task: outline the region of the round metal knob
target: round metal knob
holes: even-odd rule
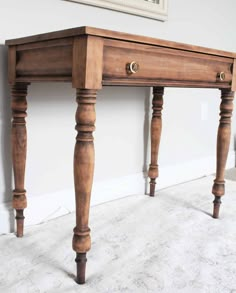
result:
[[[133,74],[138,72],[140,67],[139,68],[139,64],[137,62],[133,61],[132,62],[127,64],[126,68],[128,73],[132,73]]]
[[[219,72],[221,73],[217,73],[217,78],[221,79],[220,80],[220,81],[224,81],[225,79],[225,73],[223,72]]]

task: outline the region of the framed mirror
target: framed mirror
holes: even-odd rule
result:
[[[167,1],[169,0],[65,0],[63,1],[75,2],[84,4],[91,5],[108,9],[124,12],[145,17],[164,21],[167,20]]]

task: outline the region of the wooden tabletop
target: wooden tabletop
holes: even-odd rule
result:
[[[81,35],[90,35],[99,36],[105,38],[136,42],[139,43],[171,48],[179,49],[187,51],[202,53],[207,54],[227,57],[232,58],[236,58],[236,53],[219,50],[203,47],[197,46],[181,43],[163,40],[149,37],[131,34],[108,30],[91,27],[83,26],[84,27],[79,27],[52,32],[41,34],[20,38],[7,40],[6,45],[10,46],[14,45],[18,45],[43,41],[59,39],[70,37],[75,37]]]

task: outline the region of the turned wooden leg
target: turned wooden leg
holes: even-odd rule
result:
[[[27,141],[26,124],[25,117],[27,116],[26,112],[27,108],[27,99],[26,101],[28,83],[17,83],[12,86],[12,101],[11,105],[12,111],[12,137],[11,135],[12,143],[12,158],[13,164],[14,180],[15,188],[13,191],[13,207],[16,211],[16,221],[17,225],[16,232],[17,237],[22,237],[24,228],[24,210],[27,206],[26,191],[24,187],[25,169],[26,157]]]
[[[217,161],[216,178],[213,185],[212,192],[215,196],[213,212],[213,218],[219,218],[219,211],[221,202],[221,198],[225,192],[225,185],[224,176],[227,157],[230,143],[231,127],[231,119],[233,108],[233,103],[234,93],[228,89],[221,89],[221,99],[222,99],[220,107],[220,121],[218,130],[217,141]]]
[[[158,158],[159,147],[161,135],[162,125],[162,115],[161,113],[163,104],[163,100],[164,88],[162,87],[154,87],[153,90],[153,99],[152,103],[153,107],[153,111],[151,125],[151,163],[149,169],[148,175],[150,179],[150,196],[154,196],[155,192],[156,179],[158,176],[158,166],[157,162]]]
[[[74,229],[73,248],[76,252],[77,274],[77,282],[81,284],[85,283],[86,253],[90,248],[91,244],[90,235],[90,230],[88,226],[90,202],[91,191],[92,187],[94,168],[94,151],[93,134],[96,115],[95,113],[96,91],[92,90],[81,89],[77,91],[77,100],[78,106],[76,114],[76,129],[78,133],[76,138],[76,142],[74,156],[74,177],[76,201],[76,226]]]

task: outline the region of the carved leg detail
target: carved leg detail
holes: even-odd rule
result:
[[[74,228],[73,247],[77,254],[76,260],[77,264],[77,282],[81,284],[85,283],[86,252],[89,251],[91,245],[90,234],[90,230],[88,226],[90,202],[91,191],[92,187],[94,167],[94,153],[93,132],[95,129],[95,117],[96,119],[95,111],[96,95],[97,91],[82,89],[77,91],[77,100],[78,106],[76,114],[76,129],[78,132],[76,139],[74,158],[74,176],[76,200],[76,227]]]
[[[213,185],[212,192],[215,196],[213,214],[213,218],[219,218],[219,211],[221,202],[221,198],[225,192],[225,184],[224,177],[225,169],[229,148],[230,143],[231,127],[231,119],[233,108],[233,103],[234,93],[228,89],[221,89],[221,99],[222,99],[220,107],[220,121],[218,130],[217,141],[217,163],[216,178]]]
[[[24,228],[24,210],[27,206],[26,191],[24,187],[25,169],[26,158],[27,140],[26,124],[25,117],[27,116],[26,112],[27,108],[27,99],[26,101],[28,83],[18,83],[12,86],[12,101],[11,105],[12,111],[12,158],[13,164],[14,180],[15,188],[13,191],[13,207],[16,211],[16,218],[17,226],[16,233],[17,237],[22,237]]]
[[[150,196],[154,196],[155,192],[156,179],[158,176],[158,166],[157,162],[158,158],[159,147],[161,135],[162,125],[162,120],[161,113],[163,104],[163,100],[164,88],[162,87],[154,87],[153,90],[153,102],[152,100],[153,108],[153,112],[151,124],[151,163],[149,169],[148,175],[150,179]]]

